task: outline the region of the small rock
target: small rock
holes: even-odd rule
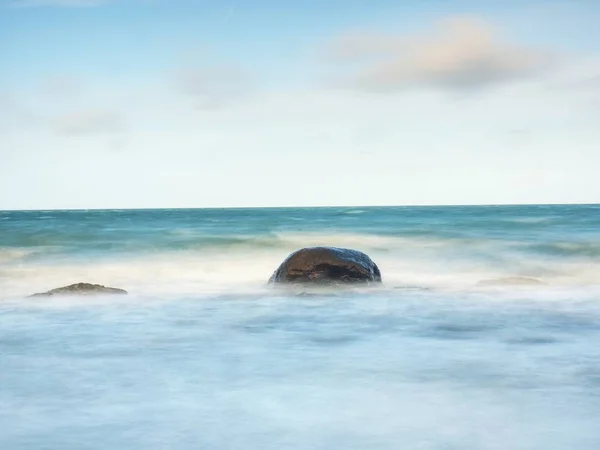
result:
[[[84,283],[78,283],[67,286],[58,288],[42,293],[37,293],[30,296],[31,297],[47,297],[57,295],[75,295],[79,296],[86,295],[119,294],[127,294],[127,291],[117,288],[108,287],[96,284]]]
[[[541,281],[534,278],[524,277],[506,277],[504,278],[482,280],[477,283],[477,285],[482,286],[529,286],[542,285],[546,284]]]

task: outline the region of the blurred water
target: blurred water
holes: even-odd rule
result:
[[[600,304],[597,298],[572,301],[482,298],[478,296],[452,297],[410,292],[368,294],[358,292],[344,296],[288,298],[272,295],[249,297],[182,298],[170,301],[148,298],[79,300],[59,299],[28,301],[27,305],[8,302],[1,305],[0,350],[3,368],[0,374],[0,448],[10,449],[159,449],[170,448],[237,449],[396,449],[596,449],[600,443],[598,420],[600,409]]]
[[[159,211],[75,212],[3,212],[0,239],[4,259],[0,261],[0,449],[326,449],[495,449],[594,450],[600,447],[600,283],[596,250],[600,231],[598,207],[415,209],[165,211],[166,219]],[[384,287],[302,296],[265,288],[264,282],[282,259],[304,242],[311,245],[334,243],[366,251],[382,269]],[[24,299],[24,295],[81,280],[127,288],[131,295],[114,297]],[[480,287],[475,283],[483,277],[536,275],[545,285]]]

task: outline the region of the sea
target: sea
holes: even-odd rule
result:
[[[381,207],[0,211],[0,450],[161,450],[165,449],[250,450],[600,450],[600,205],[529,205],[513,206]],[[270,275],[292,251],[310,246],[333,246],[363,251],[381,268],[382,285],[321,290],[276,288],[267,284]],[[80,297],[33,297],[29,295],[78,282],[94,283],[128,290],[128,295]]]

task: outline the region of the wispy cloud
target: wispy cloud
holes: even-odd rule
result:
[[[0,130],[4,132],[9,131],[14,131],[20,128],[25,127],[31,129],[35,126],[43,123],[43,118],[21,102],[17,100],[14,95],[2,92],[0,92]]]
[[[127,127],[123,116],[116,111],[97,109],[89,109],[87,110],[81,110],[56,117],[52,120],[52,124],[55,131],[60,134],[70,135],[107,134],[119,133],[125,131]]]
[[[554,59],[550,52],[502,41],[490,24],[480,18],[468,16],[449,17],[437,24],[435,28],[426,33],[415,35],[387,35],[376,33],[359,33],[339,37],[328,47],[327,56],[334,63],[350,63],[350,83],[358,87],[373,90],[393,90],[412,85],[426,85],[454,89],[482,88],[494,84],[528,76],[548,66]]]
[[[221,107],[243,96],[250,90],[251,82],[249,75],[241,69],[233,66],[220,66],[218,67],[187,69],[180,71],[176,78],[177,88],[181,93],[190,97],[193,99],[197,107],[209,109]]]

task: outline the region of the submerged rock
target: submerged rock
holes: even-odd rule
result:
[[[524,277],[506,277],[504,278],[482,280],[477,283],[477,285],[482,286],[531,286],[542,285],[546,284],[541,281],[534,278]]]
[[[113,294],[127,294],[127,291],[117,288],[108,287],[96,284],[84,283],[78,283],[67,286],[58,288],[42,293],[37,293],[30,296],[31,297],[47,297],[57,295],[90,295]]]
[[[299,250],[291,254],[279,267],[269,279],[269,283],[282,284],[307,283],[318,284],[338,284],[347,283],[360,284],[381,283],[381,274],[379,268],[366,254],[355,250],[331,247],[314,247]]]

